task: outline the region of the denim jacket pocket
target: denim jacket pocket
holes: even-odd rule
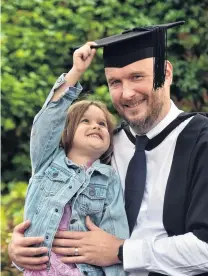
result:
[[[85,215],[92,214],[100,212],[103,208],[106,196],[107,188],[106,186],[97,184],[90,184],[82,191],[78,198],[78,207]]]
[[[42,180],[40,185],[41,189],[45,195],[46,196],[52,196],[56,195],[59,190],[63,187],[70,177],[70,176],[59,170],[55,167],[51,166],[53,167],[50,167],[46,170],[45,175]]]

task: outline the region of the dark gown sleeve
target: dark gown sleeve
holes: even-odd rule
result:
[[[199,239],[207,243],[208,243],[208,120],[205,116],[197,115],[187,126],[181,134],[180,138],[178,139],[172,166],[166,190],[163,214],[163,220],[164,226],[169,236],[180,235],[191,232]],[[150,271],[149,276],[164,276],[162,274]],[[199,276],[208,276],[208,272],[203,273]]]
[[[188,207],[186,219],[186,232],[192,232],[196,237],[205,242],[208,242],[208,120],[206,119],[203,121],[205,122],[204,126],[198,136],[195,146],[191,155],[190,165],[189,163],[188,179],[189,183],[191,183],[188,202]]]

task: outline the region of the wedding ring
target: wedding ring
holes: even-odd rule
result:
[[[79,253],[78,248],[75,248],[74,251],[74,256],[79,256]]]

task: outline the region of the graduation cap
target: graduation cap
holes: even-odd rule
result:
[[[166,69],[165,61],[167,58],[167,29],[180,25],[184,24],[185,20],[171,23],[160,25],[140,27],[136,27],[132,29],[126,30],[120,34],[115,35],[94,41],[98,44],[90,47],[95,48],[99,48],[104,47],[103,51],[104,67],[115,67],[120,68],[132,63],[140,60],[145,58],[154,57],[154,75],[153,88],[156,89],[163,86],[165,81],[165,77]]]

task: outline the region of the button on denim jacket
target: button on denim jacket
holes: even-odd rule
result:
[[[81,166],[78,166],[68,160],[63,149],[60,146],[60,142],[61,134],[64,128],[68,108],[74,100],[76,100],[81,91],[81,85],[67,89],[61,98],[55,102],[50,102],[55,89],[59,87],[64,81],[64,76],[62,75],[55,84],[40,112],[35,116],[32,129],[31,136],[30,148],[32,168],[32,176],[29,182],[25,204],[25,209],[24,218],[31,220],[31,226],[25,231],[25,236],[43,236],[44,240],[43,245],[48,247],[50,257],[52,243],[62,217],[65,205],[70,202],[72,209],[72,214],[70,224],[70,231],[87,231],[85,224],[86,215],[89,215],[93,222],[98,226],[121,239],[125,239],[129,237],[128,225],[124,207],[123,196],[121,187],[118,175],[111,166],[103,164],[98,160],[93,163],[91,167],[86,170]],[[83,275],[97,276],[102,275],[114,276],[119,275],[125,275],[121,264],[107,267],[100,267],[84,264],[76,264]],[[48,265],[50,267],[50,260]]]

